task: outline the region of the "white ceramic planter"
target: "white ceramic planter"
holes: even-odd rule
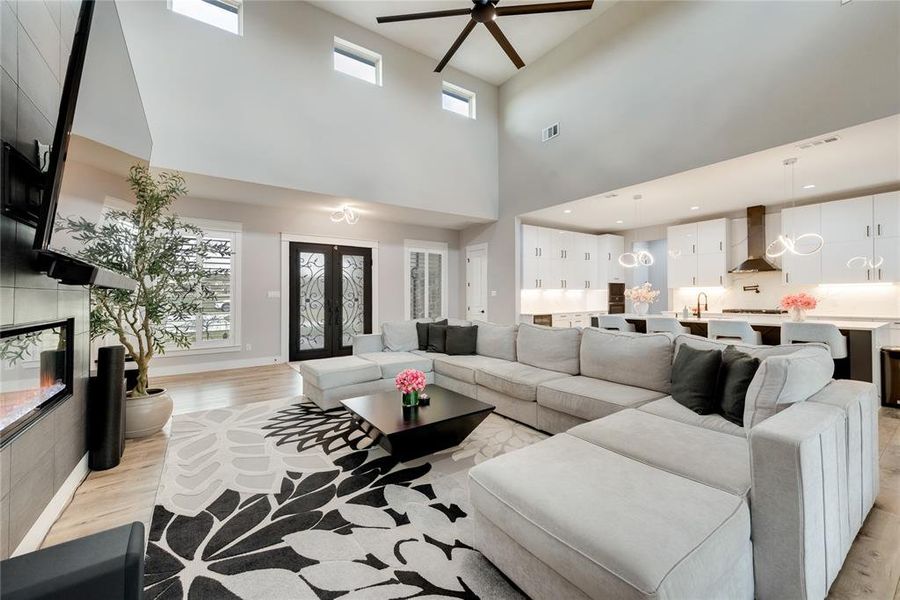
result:
[[[172,413],[173,407],[172,400],[165,389],[151,388],[148,396],[133,398],[126,398],[125,405],[125,438],[137,438],[149,436],[159,431],[168,421]]]

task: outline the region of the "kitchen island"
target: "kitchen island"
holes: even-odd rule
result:
[[[808,322],[834,324],[848,339],[848,357],[835,360],[835,378],[873,382],[880,387],[880,362],[878,354],[881,347],[889,345],[891,321],[817,318],[807,318]],[[674,317],[683,325],[690,328],[692,334],[707,337],[707,323],[711,320],[738,320],[748,322],[753,329],[761,333],[763,344],[775,345],[780,343],[780,325],[787,320],[787,315],[730,313],[702,313],[700,317],[693,315],[685,319],[680,313],[669,311],[661,314],[640,315],[632,313],[626,313],[621,316],[634,325],[637,332],[646,332],[646,318],[656,316]]]

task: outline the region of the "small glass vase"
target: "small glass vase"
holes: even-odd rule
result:
[[[633,305],[634,312],[639,315],[647,315],[649,308],[649,303],[645,302],[634,302]]]
[[[796,307],[792,307],[789,312],[791,321],[796,322],[801,322],[805,321],[806,317],[806,310],[802,308]]]
[[[413,407],[419,405],[419,390],[415,390],[408,393],[402,393],[402,405],[405,407]]]

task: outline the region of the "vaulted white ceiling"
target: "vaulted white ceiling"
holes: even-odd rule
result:
[[[311,0],[312,4],[390,39],[398,43],[435,59],[435,65],[447,51],[468,21],[468,16],[461,16],[383,24],[375,23],[378,16],[471,7],[471,0]],[[545,14],[499,17],[497,22],[527,65],[533,62],[600,15],[615,0],[595,0],[592,10]],[[488,31],[480,24],[469,36],[450,62],[450,66],[499,86],[518,71]],[[554,0],[501,0],[504,5],[535,4]]]

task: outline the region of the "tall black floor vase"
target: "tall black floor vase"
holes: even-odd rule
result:
[[[88,401],[89,447],[89,467],[93,470],[106,470],[118,465],[124,449],[124,409],[125,393],[124,372],[125,348],[119,345],[98,348],[97,375],[90,378]]]

